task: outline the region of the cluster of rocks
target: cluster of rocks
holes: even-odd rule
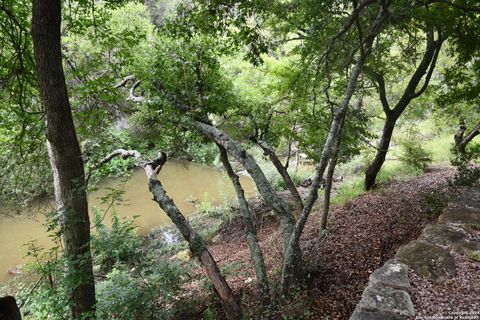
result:
[[[380,268],[371,274],[368,285],[364,291],[361,300],[349,320],[394,320],[407,319],[415,316],[415,309],[410,296],[411,288],[408,276],[409,270],[414,272],[432,281],[442,282],[456,275],[455,261],[450,252],[452,250],[458,253],[467,255],[471,260],[480,262],[480,240],[478,236],[478,230],[480,230],[480,190],[470,189],[448,205],[438,219],[438,223],[426,226],[419,238],[399,248],[394,259],[388,261]]]

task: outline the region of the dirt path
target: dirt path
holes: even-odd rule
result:
[[[394,182],[374,192],[367,193],[347,204],[333,208],[332,213],[333,218],[328,227],[328,233],[320,238],[318,230],[318,212],[314,212],[306,227],[302,240],[308,280],[308,287],[298,297],[295,302],[281,308],[282,315],[297,319],[344,319],[348,319],[356,305],[367,282],[369,274],[394,255],[399,246],[417,238],[425,225],[434,220],[444,205],[448,202],[447,189],[447,179],[453,175],[452,170],[439,168],[409,181]],[[242,300],[245,309],[256,309],[256,292],[254,284],[255,275],[243,236],[243,227],[239,221],[234,221],[223,228],[220,240],[210,246],[213,255],[226,272],[229,282]],[[267,267],[272,278],[278,279],[280,271],[280,258],[281,239],[278,224],[274,217],[264,213],[268,210],[258,204],[257,211],[264,212],[258,222],[258,235],[265,255]]]

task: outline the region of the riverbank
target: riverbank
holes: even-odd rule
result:
[[[297,319],[348,319],[359,300],[371,272],[393,256],[398,247],[417,237],[424,226],[434,220],[452,196],[447,180],[453,176],[453,169],[437,168],[423,175],[407,181],[395,181],[382,185],[377,190],[363,194],[347,203],[333,207],[327,233],[319,233],[319,201],[308,222],[301,243],[305,260],[306,283],[287,305],[280,304],[278,311],[272,318]],[[259,314],[260,306],[255,281],[255,274],[247,245],[244,240],[244,226],[238,210],[232,202],[219,207],[204,206],[200,213],[189,218],[192,225],[205,238],[209,248],[242,305],[247,316],[254,317]],[[167,226],[151,232],[144,239],[144,252],[155,255],[155,261],[169,261],[186,271],[182,283],[183,291],[169,305],[175,314],[174,319],[221,319],[221,309],[199,263],[192,259],[186,244],[173,227]],[[279,224],[276,217],[263,201],[256,199],[251,201],[260,245],[264,253],[266,265],[275,291],[280,278],[281,242]],[[99,272],[96,277],[103,282],[106,274]],[[133,277],[137,271],[132,267],[129,272]],[[281,196],[287,197],[288,193],[282,191]],[[303,194],[308,189],[300,188]]]
[[[99,184],[97,190],[90,192],[89,197],[90,217],[92,222],[94,208],[98,209],[105,216],[104,221],[110,225],[113,211],[121,218],[135,219],[135,223],[140,234],[144,235],[154,228],[172,223],[168,217],[151,198],[144,172],[140,170],[132,170],[131,176],[124,178],[105,178]],[[159,177],[166,190],[176,203],[181,211],[187,216],[195,215],[199,207],[218,205],[234,195],[234,191],[229,180],[221,170],[211,167],[181,160],[172,159],[166,163]],[[27,252],[26,244],[31,242],[47,249],[51,248],[53,244],[46,230],[46,214],[55,211],[55,205],[53,200],[36,201],[27,207],[0,207],[0,249],[2,253],[0,261],[0,285],[12,277],[7,271],[17,269],[17,266],[29,261],[24,258]],[[241,176],[241,182],[249,196],[255,195],[256,190],[254,184],[248,176]]]
[[[383,185],[375,191],[365,193],[345,204],[333,207],[327,233],[319,233],[319,211],[318,204],[307,224],[301,243],[304,254],[307,281],[301,291],[294,297],[294,301],[279,307],[278,318],[293,319],[348,319],[353,311],[372,272],[393,256],[400,246],[418,237],[424,226],[435,220],[454,193],[449,187],[448,181],[453,175],[453,170],[448,168],[436,168],[423,175],[407,181],[394,181]],[[209,248],[222,270],[226,270],[227,280],[241,300],[246,313],[253,318],[260,309],[258,294],[255,284],[255,274],[247,245],[244,240],[243,222],[237,214],[218,225],[218,233],[209,238]],[[276,217],[262,201],[256,200],[253,205],[259,241],[263,251],[268,272],[274,283],[278,283],[281,269],[281,239],[279,225]],[[201,319],[205,312],[221,314],[220,307],[208,291],[203,290],[198,282],[189,284],[189,290],[195,291],[195,298],[203,303],[196,303],[187,316],[191,319]],[[199,266],[194,270],[192,277],[200,276],[203,272]],[[178,257],[171,253],[174,259],[185,259],[185,256]]]

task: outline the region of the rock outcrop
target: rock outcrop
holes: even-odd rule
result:
[[[450,252],[454,252],[466,255],[473,261],[480,262],[480,239],[470,236],[472,230],[480,230],[480,190],[472,189],[465,192],[459,197],[448,205],[438,219],[438,223],[426,226],[418,239],[411,242],[399,248],[394,259],[387,261],[383,266],[372,273],[367,286],[350,320],[398,320],[412,318],[415,314],[415,309],[410,296],[410,282],[408,276],[409,270],[432,281],[441,282],[455,276],[456,272],[455,261]]]

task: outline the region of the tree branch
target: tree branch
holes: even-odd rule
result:
[[[129,98],[128,96],[127,101],[131,101],[136,103],[141,102],[145,100],[145,98],[143,95],[144,92],[142,92],[142,95],[138,96],[135,93],[136,88],[140,85],[141,81],[139,80],[137,81],[136,81],[130,89]]]
[[[117,89],[121,87],[125,87],[126,85],[129,81],[134,81],[135,79],[134,75],[129,75],[124,78],[118,83],[113,87],[116,89]]]
[[[167,159],[165,152],[159,152],[157,158],[151,161],[146,161],[138,151],[134,150],[117,149],[100,161],[99,165],[104,164],[111,160],[116,156],[120,156],[124,158],[134,157],[138,166],[143,168],[148,180],[149,189],[154,197],[154,201],[158,203],[161,208],[173,222],[189,245],[191,251],[200,261],[204,267],[207,274],[214,286],[215,290],[222,302],[225,311],[229,319],[241,319],[241,308],[235,300],[233,293],[219,269],[216,263],[200,235],[193,229],[188,221],[176,205],[172,199],[168,196],[161,183],[157,178],[156,175]]]
[[[155,175],[160,171],[167,159],[166,153],[162,152],[159,152],[154,160],[150,161],[145,161],[142,156],[137,150],[133,150],[117,149],[102,159],[96,164],[88,170],[85,180],[87,187],[91,176],[93,172],[112,160],[114,158],[118,156],[122,157],[124,159],[131,157],[135,158],[137,165],[143,168],[147,166],[151,166]]]
[[[368,76],[372,77],[374,81],[376,81],[380,99],[384,113],[388,115],[391,111],[386,93],[386,89],[384,76],[383,74],[376,71],[372,68],[368,66],[364,66],[364,71]]]
[[[478,135],[480,134],[480,123],[479,123],[466,135],[461,142],[461,144],[465,146]]]
[[[411,97],[411,99],[413,99],[421,95],[427,88],[434,70],[436,65],[436,64],[439,54],[443,41],[443,39],[440,31],[438,31],[438,38],[435,45],[435,52],[430,65],[429,70],[425,79],[424,83],[422,87],[419,91],[414,93]]]

